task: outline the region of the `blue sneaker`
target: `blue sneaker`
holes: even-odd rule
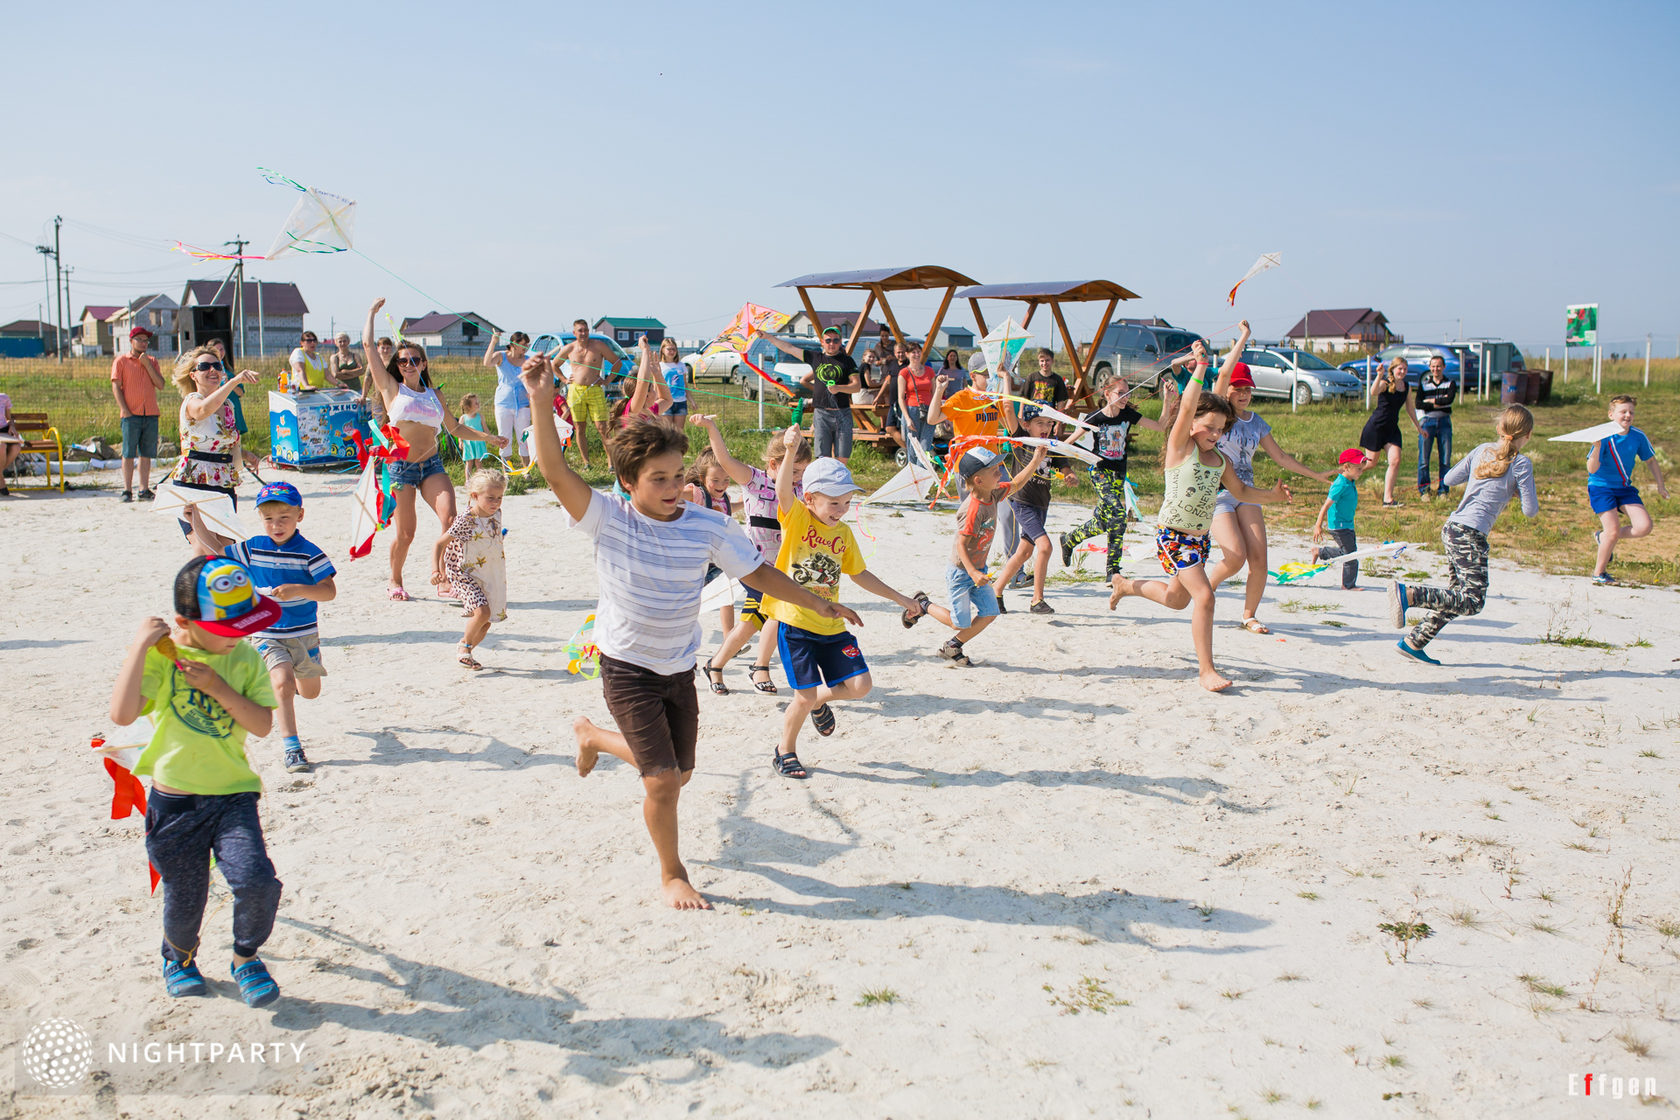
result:
[[[1616,585],[1619,581],[1607,572],[1603,572],[1593,576],[1591,579],[1591,584],[1601,586]]]
[[[232,975],[238,984],[241,998],[249,1007],[260,1008],[275,1001],[280,993],[277,983],[273,980],[260,959],[254,958],[245,964],[232,967]]]
[[[1405,585],[1398,581],[1393,581],[1390,588],[1389,601],[1389,615],[1392,626],[1398,629],[1403,629],[1406,625],[1405,617],[1408,604],[1408,593]]]
[[[207,984],[196,965],[190,962],[180,962],[165,958],[163,964],[162,973],[168,995],[177,998],[189,996],[202,996],[208,993]]]
[[[1410,659],[1430,665],[1441,666],[1441,662],[1427,654],[1425,650],[1411,646],[1403,637],[1397,644],[1397,649]]]

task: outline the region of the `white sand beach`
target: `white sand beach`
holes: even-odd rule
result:
[[[9,584],[4,665],[0,933],[1,1104],[19,1116],[761,1116],[1567,1116],[1635,1106],[1604,1095],[1633,1078],[1680,1102],[1680,595],[1522,571],[1497,550],[1487,610],[1444,630],[1431,669],[1398,656],[1377,581],[1344,593],[1331,575],[1266,593],[1267,637],[1237,629],[1240,589],[1222,594],[1214,652],[1236,688],[1216,697],[1197,688],[1187,617],[1132,598],[1110,615],[1103,582],[1053,584],[1054,618],[1028,616],[1026,595],[969,649],[976,666],[956,669],[934,655],[949,632],[845,585],[877,687],[867,700],[839,708],[834,738],[801,737],[809,782],[784,781],[769,766],[783,705],[750,689],[745,654],[728,667],[729,697],[702,692],[699,764],[681,807],[684,856],[713,913],[663,908],[634,772],[611,758],[580,780],[569,726],[578,714],[610,726],[599,684],[568,675],[562,649],[596,601],[591,552],[546,492],[507,499],[509,609],[468,674],[454,662],[460,610],[436,600],[387,602],[384,535],[368,560],[346,562],[351,476],[303,475],[304,529],[339,565],[339,598],[321,609],[325,696],[299,707],[313,774],[285,774],[276,741],[252,741],[269,848],[286,890],[265,957],[284,995],[262,1012],[243,1006],[228,978],[229,910],[212,900],[202,956],[212,998],[171,1001],[158,978],[159,898],[148,895],[141,819],[109,820],[111,782],[91,752],[125,648],[143,616],[168,613],[170,578],[187,556],[172,520],[91,490],[0,505],[0,556]],[[895,587],[942,597],[950,514],[870,511],[869,567]],[[27,1082],[19,1050],[33,1024],[70,1018],[95,1041],[93,1078],[63,1094]],[[112,1066],[108,1043],[235,1041],[304,1047],[277,1064]],[[421,594],[433,524],[423,515],[407,585]],[[1433,935],[1403,948],[1382,923],[1426,923]],[[1306,557],[1303,542],[1274,538],[1272,562]],[[1540,642],[1548,633],[1609,643],[1609,648]],[[1052,532],[1084,513],[1057,505]],[[1442,570],[1430,552],[1399,565]]]

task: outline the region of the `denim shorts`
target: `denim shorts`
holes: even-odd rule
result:
[[[132,415],[121,419],[122,448],[121,457],[125,459],[156,458],[158,451],[159,427],[159,417],[155,415],[148,416]]]
[[[686,399],[682,400],[674,401],[665,409],[663,414],[667,416],[682,415],[687,415],[689,412],[689,405]]]
[[[947,569],[946,580],[953,626],[959,630],[966,629],[974,622],[976,615],[980,618],[992,617],[999,614],[996,592],[990,585],[977,586],[966,570],[959,565],[952,565]]]
[[[416,489],[429,477],[447,474],[440,453],[434,453],[430,458],[419,462],[388,462],[388,468],[391,485],[394,490],[408,485]]]
[[[1622,486],[1593,486],[1589,485],[1587,489],[1592,510],[1596,514],[1616,511],[1626,506],[1635,505],[1644,506],[1638,488],[1630,485]]]

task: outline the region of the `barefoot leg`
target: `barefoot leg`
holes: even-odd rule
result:
[[[602,752],[634,766],[634,758],[623,736],[616,731],[600,728],[585,717],[579,716],[574,720],[573,728],[578,747],[577,766],[580,776],[586,776],[593,770]]]
[[[713,906],[695,890],[678,855],[677,809],[679,796],[687,776],[675,770],[669,770],[644,777],[644,819],[659,858],[662,894],[667,904],[679,910],[710,910]]]
[[[1179,576],[1188,590],[1192,605],[1192,634],[1199,665],[1199,682],[1206,689],[1215,693],[1229,688],[1232,682],[1218,673],[1213,664],[1212,651],[1214,608],[1214,592],[1201,566],[1197,565],[1181,570]]]

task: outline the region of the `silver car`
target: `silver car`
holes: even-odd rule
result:
[[[1364,393],[1359,378],[1333,366],[1309,351],[1290,347],[1252,346],[1244,349],[1242,360],[1248,365],[1255,384],[1254,395],[1294,401],[1297,405],[1337,398],[1361,399]]]

